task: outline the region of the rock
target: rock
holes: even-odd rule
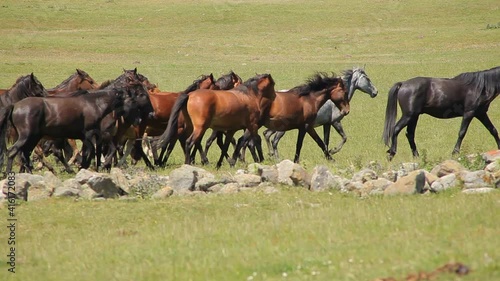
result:
[[[62,181],[50,171],[46,171],[43,176],[43,180],[47,189],[49,189],[53,191],[58,187],[62,186]]]
[[[238,193],[240,188],[238,187],[240,186],[236,183],[229,183],[224,185],[218,190],[218,192],[216,193],[223,194],[231,194]]]
[[[349,181],[343,185],[341,191],[342,192],[354,192],[359,193],[359,191],[363,189],[363,183],[359,181]]]
[[[82,186],[77,180],[73,178],[74,179],[69,179],[63,182],[61,186],[55,188],[55,190],[53,196],[58,197],[75,197],[80,196],[82,190]]]
[[[340,190],[342,187],[342,183],[339,177],[333,175],[327,167],[323,165],[319,165],[314,168],[312,173],[311,180],[310,190],[315,191],[322,191],[330,189],[335,189]]]
[[[128,194],[130,193],[130,186],[129,181],[126,176],[120,168],[112,167],[109,174],[111,177],[111,178],[115,183],[115,184]]]
[[[423,193],[426,182],[425,172],[422,170],[417,170],[419,171],[414,171],[410,173],[406,176],[400,178],[394,183],[388,186],[384,191],[384,195],[408,194],[412,194]]]
[[[51,198],[50,197],[54,193],[54,189],[52,188],[47,187],[46,183],[44,181],[40,181],[30,186],[28,190],[28,195],[27,200],[30,201],[34,201]]]
[[[2,181],[3,182],[2,187],[2,192],[7,196],[9,191],[12,192],[17,199],[21,199],[27,201],[28,197],[29,188],[33,185],[38,185],[37,189],[42,189],[41,185],[45,186],[43,182],[44,178],[39,175],[34,175],[26,173],[15,174],[15,180],[14,178],[15,186],[13,189],[9,189],[8,182],[8,178]],[[34,191],[37,192],[39,191]]]
[[[90,178],[98,173],[90,171],[91,170],[84,169],[80,169],[78,173],[76,174],[75,179],[81,184],[87,183],[87,182]]]
[[[500,159],[500,150],[492,150],[487,152],[486,152],[481,155],[481,156],[486,163],[488,164],[496,161]]]
[[[441,177],[434,181],[431,185],[431,189],[438,192],[446,190],[452,188],[457,187],[460,183],[458,182],[456,174],[452,173]]]
[[[211,176],[207,176],[200,179],[195,183],[195,190],[200,191],[202,191],[207,192],[210,187],[219,183],[223,183],[224,181],[225,180],[220,180],[215,178],[215,176],[209,177]]]
[[[363,195],[376,195],[383,194],[386,188],[392,184],[393,184],[393,182],[387,179],[383,178],[379,178],[377,179],[365,182],[362,187],[360,191],[362,196]]]
[[[367,181],[374,180],[378,178],[378,176],[376,172],[370,169],[362,169],[362,170],[358,172],[353,175],[352,180],[353,181],[364,183]]]
[[[493,192],[495,191],[495,188],[485,187],[481,187],[483,188],[466,189],[462,191],[462,193],[469,194],[481,194]]]
[[[457,174],[461,172],[466,170],[460,163],[454,160],[446,160],[441,163],[437,165],[432,169],[430,173],[436,175],[437,177],[441,177],[452,173],[456,173]]]
[[[97,193],[101,195],[105,198],[116,198],[123,195],[128,194],[116,184],[113,180],[110,175],[104,174],[97,174],[88,179],[87,183],[89,187]]]
[[[392,182],[395,182],[397,180],[398,176],[398,172],[393,170],[392,170],[385,172],[379,177],[384,178]]]
[[[181,190],[188,191],[195,191],[195,185],[197,181],[204,177],[209,177],[214,178],[215,176],[203,169],[196,167],[184,164],[179,168],[175,169],[170,173],[168,182],[168,186],[172,187],[176,192]]]
[[[291,186],[296,185],[300,186],[309,187],[310,183],[310,178],[305,169],[298,164],[294,163],[287,159],[277,164],[278,174],[278,182],[287,185]]]
[[[235,176],[236,184],[237,182],[240,187],[254,187],[260,184],[261,182],[261,178],[259,175],[249,174],[246,174],[242,175],[238,175],[236,178]]]
[[[490,163],[485,167],[485,171],[489,172],[493,174],[499,172],[500,172],[500,163],[499,161],[495,161]]]
[[[463,187],[466,189],[476,188],[491,187],[493,186],[494,181],[493,177],[490,173],[483,170],[480,170],[471,172],[467,171],[463,171],[460,175],[460,178],[463,183]]]
[[[174,192],[173,188],[172,188],[168,186],[159,190],[153,194],[151,198],[156,200],[163,199],[170,197]]]
[[[91,188],[90,187],[87,183],[83,184],[82,183],[81,188],[79,194],[80,197],[86,199],[91,200],[99,197],[100,195]]]

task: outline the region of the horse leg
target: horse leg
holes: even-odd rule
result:
[[[274,156],[274,151],[272,146],[271,143],[270,139],[271,137],[276,131],[270,130],[271,129],[266,129],[263,133],[268,149],[268,152],[269,156]]]
[[[306,126],[307,130],[307,132],[313,139],[322,150],[325,156],[328,160],[332,160],[332,158],[330,154],[328,149],[323,141],[319,136],[315,130],[313,125],[311,123],[311,126]]]
[[[330,124],[324,124],[323,127],[324,143],[327,149],[328,150],[330,135]],[[332,125],[333,127],[333,124]]]
[[[461,144],[469,126],[471,121],[474,116],[474,112],[473,111],[469,111],[464,113],[456,144],[452,153],[453,154],[458,154],[460,151]]]
[[[298,134],[296,146],[296,150],[294,159],[294,163],[298,163],[299,161],[300,153],[304,138],[306,133],[306,129],[304,128],[300,128]]]
[[[274,155],[276,159],[279,159],[278,146],[278,144],[281,138],[284,136],[285,132],[286,131],[277,131],[275,135],[272,142],[273,152]]]
[[[208,154],[208,151],[213,142],[218,136],[218,131],[213,130],[212,133],[207,140],[205,146],[205,154]]]
[[[417,151],[415,140],[414,142],[416,126],[418,121],[418,114],[417,116],[412,118],[408,123],[407,127],[406,136],[408,140],[410,147],[412,151],[413,157],[419,157],[418,149]]]
[[[231,141],[236,131],[226,131],[226,138],[222,147],[220,157],[216,165],[216,169],[220,169],[221,166],[224,159],[228,154],[228,149],[231,143]],[[229,162],[231,166],[231,161],[229,161]]]
[[[498,150],[499,148],[500,150],[500,140],[497,129],[495,127],[492,123],[487,114],[487,112],[479,112],[478,114],[477,112],[475,117],[487,128],[490,133],[494,138],[496,142]]]
[[[347,140],[347,137],[340,122],[341,121],[337,121],[332,124],[332,125],[337,132],[341,137],[342,139],[340,143],[334,149],[330,150],[330,154],[334,154],[340,151],[343,146]],[[325,144],[328,148],[328,143],[325,142]],[[325,140],[326,142],[326,139]]]
[[[66,140],[57,140],[61,142],[59,143],[56,141],[54,145],[55,146],[53,150],[53,155],[62,163],[64,167],[64,171],[71,174],[74,173],[74,172],[69,165],[66,157],[64,157],[63,153],[63,149],[66,145],[70,146],[69,145]],[[68,154],[67,154],[68,156],[70,155]]]
[[[392,160],[397,150],[397,137],[400,132],[403,128],[407,126],[408,123],[411,119],[411,115],[403,115],[398,121],[395,126],[394,130],[394,134],[392,135],[391,142],[391,146],[389,150],[387,152],[389,161]]]

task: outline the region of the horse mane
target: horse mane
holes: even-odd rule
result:
[[[306,83],[295,87],[289,90],[299,94],[299,96],[306,96],[313,92],[320,91],[322,90],[338,84],[340,79],[335,73],[332,73],[332,76],[328,76],[328,74],[321,72],[315,74],[310,78],[306,82]]]
[[[111,83],[115,81],[112,80],[107,80],[103,82],[102,82],[99,88],[97,89],[100,90],[104,89],[110,85],[111,85]]]
[[[457,80],[461,80],[467,85],[472,87],[481,94],[492,95],[500,91],[500,67],[495,67],[488,70],[479,71],[475,72],[470,72],[462,73],[452,78],[452,79]]]
[[[186,94],[198,89],[199,89],[199,85],[201,82],[211,76],[209,75],[201,75],[201,76],[193,81],[193,83],[184,90],[184,94],[185,92]]]
[[[62,97],[64,98],[69,97],[75,97],[88,94],[90,92],[86,90],[78,90],[76,91],[70,92],[56,93],[48,96],[48,98],[50,98],[57,97],[55,98]]]
[[[242,80],[240,76],[235,73],[231,70],[229,73],[224,75],[217,79],[218,80],[214,83],[221,89],[228,89],[230,85],[233,81],[233,76],[237,77],[239,84],[242,84]]]
[[[253,93],[257,93],[258,92],[257,83],[262,77],[269,75],[270,74],[257,74],[257,75],[247,80],[242,84],[238,85],[235,89],[245,94],[250,94],[249,88],[250,89],[252,89]]]
[[[70,76],[58,85],[48,90],[59,89],[57,88],[62,88],[68,84],[69,84],[69,83],[74,77],[78,75],[78,73],[76,72]]]

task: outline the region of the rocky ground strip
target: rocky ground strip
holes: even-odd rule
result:
[[[399,169],[380,172],[376,163],[371,163],[370,168],[361,169],[348,178],[332,173],[328,167],[319,164],[310,173],[300,165],[287,160],[271,166],[254,163],[247,166],[246,170],[238,170],[233,174],[226,173],[217,175],[195,166],[184,165],[174,170],[167,176],[159,176],[151,173],[141,172],[131,175],[118,168],[111,169],[110,173],[99,173],[83,169],[78,172],[75,177],[62,181],[49,171],[42,175],[24,174],[16,174],[16,186],[15,195],[17,199],[31,201],[54,197],[74,197],[78,199],[103,200],[114,198],[123,200],[154,199],[162,199],[175,195],[183,196],[213,193],[228,194],[246,191],[260,191],[266,193],[279,192],[278,185],[292,186],[313,191],[337,191],[356,194],[360,196],[410,194],[425,194],[441,192],[453,188],[458,188],[464,193],[484,193],[497,191],[500,184],[500,150],[482,153],[483,169],[470,171],[455,160],[445,160],[429,171],[420,168],[418,163],[402,163]],[[7,180],[2,180],[0,184],[3,188],[0,194],[0,202],[6,201],[8,194]]]

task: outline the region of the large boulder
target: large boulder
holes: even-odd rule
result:
[[[310,177],[306,170],[302,166],[287,159],[288,160],[284,160],[276,165],[278,170],[278,182],[286,185],[293,186],[301,186],[309,188],[310,184]]]
[[[310,190],[315,191],[322,191],[332,189],[340,190],[343,185],[342,179],[338,176],[332,174],[328,167],[321,165],[314,167],[311,178]]]

